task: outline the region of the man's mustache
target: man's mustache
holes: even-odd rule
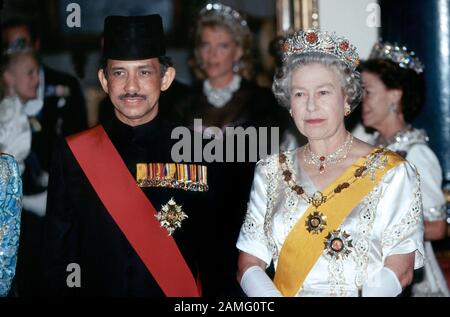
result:
[[[133,98],[138,99],[138,98],[141,99],[146,100],[147,98],[147,96],[138,94],[122,94],[124,95],[120,95],[119,98],[121,100]]]

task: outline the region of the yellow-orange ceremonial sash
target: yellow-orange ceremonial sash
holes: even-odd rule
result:
[[[355,181],[347,188],[340,193],[334,194],[333,199],[328,200],[317,208],[311,205],[289,233],[281,249],[278,263],[274,279],[274,283],[284,296],[295,296],[298,291],[302,286],[305,279],[312,268],[324,251],[324,241],[329,232],[338,229],[345,219],[350,213],[372,190],[385,174],[391,169],[404,161],[400,156],[390,151],[383,151],[376,149],[366,156],[359,159],[337,179],[323,190],[323,193],[332,193],[335,188],[340,184],[347,181],[353,177],[358,169],[365,166],[365,171],[360,177],[355,177]],[[308,231],[305,222],[309,214],[316,210],[318,210],[325,215],[327,224],[325,230],[317,234],[313,234]],[[376,162],[369,162],[371,157]]]

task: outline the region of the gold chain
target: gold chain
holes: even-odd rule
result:
[[[282,171],[283,178],[286,183],[291,190],[304,199],[308,204],[312,204],[316,209],[327,201],[331,200],[334,196],[340,193],[345,189],[350,187],[359,177],[362,177],[367,168],[366,166],[361,166],[357,168],[350,178],[346,181],[339,184],[325,196],[321,191],[317,191],[312,195],[307,195],[303,187],[299,185],[294,181],[292,176],[293,174],[289,169],[287,162],[287,156],[282,152],[279,156],[279,161]],[[373,154],[381,153],[384,150],[380,149]]]

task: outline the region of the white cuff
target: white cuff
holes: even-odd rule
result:
[[[242,277],[240,284],[243,290],[248,297],[283,297],[279,291],[276,287],[273,282],[262,269],[258,266],[252,266],[245,271]]]
[[[400,283],[395,273],[390,269],[384,266],[381,270],[365,282],[362,289],[362,297],[394,297],[398,295],[402,292],[402,288]]]
[[[22,199],[22,204],[23,208],[32,212],[38,216],[40,217],[44,217],[46,213],[47,191],[43,191],[43,192],[37,194],[31,195],[24,195]]]

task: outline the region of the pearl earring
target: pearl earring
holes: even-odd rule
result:
[[[234,61],[233,64],[233,68],[232,68],[234,73],[238,73],[240,69],[240,62],[238,61]]]

